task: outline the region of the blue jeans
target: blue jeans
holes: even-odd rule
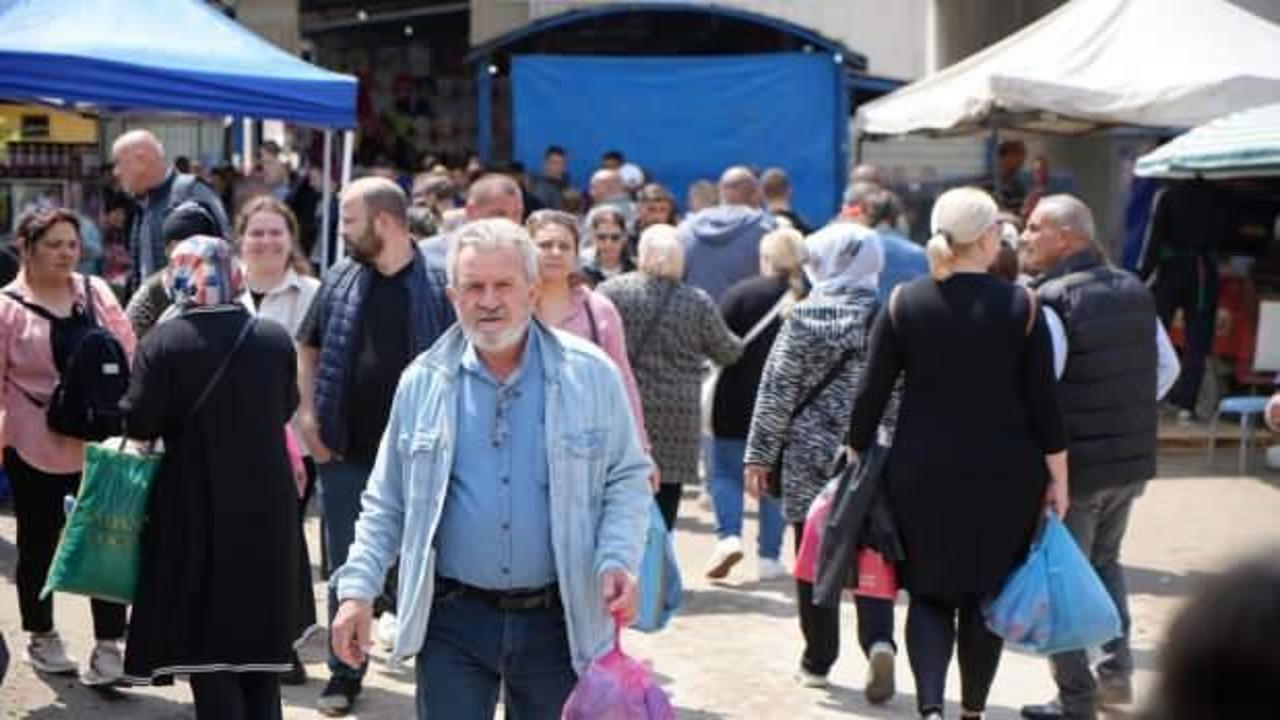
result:
[[[741,439],[714,437],[711,443],[709,489],[713,500],[718,537],[741,536],[742,532],[744,507],[743,462],[747,442]],[[780,557],[786,523],[782,513],[780,503],[775,497],[761,498],[759,505],[758,557],[776,560]]]
[[[1087,651],[1075,651],[1051,656],[1053,671],[1063,709],[1069,717],[1092,717],[1096,709],[1097,682],[1120,685],[1129,684],[1134,664],[1129,643],[1130,621],[1123,570],[1119,558],[1121,545],[1125,534],[1132,505],[1145,489],[1145,483],[1137,483],[1072,497],[1064,522],[1090,561],[1115,604],[1120,616],[1123,635],[1104,644],[1103,649],[1108,657],[1097,666],[1097,680],[1090,668]]]
[[[329,574],[344,564],[354,537],[355,525],[361,509],[361,496],[372,468],[370,463],[336,460],[329,463],[318,466],[320,506],[324,522],[324,535],[322,539],[325,546]],[[344,663],[334,654],[330,642],[328,664],[332,676],[362,679],[366,668],[354,669]],[[339,605],[334,586],[329,584],[327,594],[328,620],[330,627]]]
[[[481,600],[462,596],[456,591],[435,598],[425,641],[416,663],[417,680],[416,699],[418,720],[437,720],[448,718],[479,720],[494,717],[500,683],[505,687],[505,717],[515,720],[558,720],[577,679],[570,659],[567,631],[562,608],[502,611]]]

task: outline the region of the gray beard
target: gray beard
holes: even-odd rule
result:
[[[531,316],[520,325],[511,328],[495,338],[491,335],[486,337],[481,333],[472,330],[464,324],[460,324],[465,337],[480,351],[492,353],[501,352],[509,349],[519,343],[525,336],[531,323]]]

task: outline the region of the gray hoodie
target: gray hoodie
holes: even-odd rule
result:
[[[685,281],[704,290],[718,303],[726,290],[738,281],[759,274],[759,242],[764,235],[777,227],[774,218],[767,211],[742,205],[718,205],[690,215],[677,228],[686,251]]]

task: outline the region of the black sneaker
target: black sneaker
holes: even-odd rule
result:
[[[307,672],[296,651],[294,651],[292,658],[292,666],[290,671],[281,675],[280,680],[280,684],[288,686],[296,686],[305,685],[308,679]]]
[[[329,681],[317,702],[317,709],[323,714],[330,717],[337,717],[344,716],[350,713],[354,706],[356,697],[360,694],[362,687],[361,679],[334,676]]]

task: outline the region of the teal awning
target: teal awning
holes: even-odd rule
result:
[[[1170,142],[1139,158],[1134,171],[1137,176],[1164,178],[1224,178],[1280,175],[1280,102],[1237,112],[1206,123],[1179,136]]]

